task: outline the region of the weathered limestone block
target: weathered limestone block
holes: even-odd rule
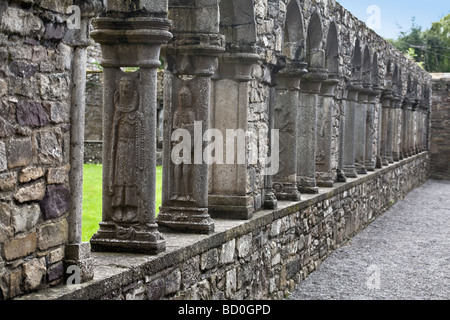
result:
[[[234,262],[236,243],[236,241],[237,240],[233,239],[228,242],[222,245],[220,253],[220,263],[222,264],[226,264]]]
[[[44,250],[60,245],[64,244],[67,240],[68,236],[68,224],[66,218],[58,222],[44,225],[39,228],[37,240],[39,250]]]
[[[67,182],[69,178],[70,165],[66,165],[66,166],[55,168],[49,168],[47,172],[47,183],[50,184],[63,184]]]
[[[0,175],[0,191],[11,191],[15,189],[17,182],[17,173],[15,172],[9,172],[1,174]]]
[[[47,271],[45,257],[38,259],[34,259],[23,264],[22,270],[23,274],[25,290],[28,291],[34,290],[39,287]]]
[[[4,255],[6,260],[12,260],[23,257],[35,252],[37,247],[37,237],[36,233],[30,233],[30,234],[17,238],[15,238],[5,243],[3,248],[4,250]]]
[[[16,233],[22,232],[26,232],[34,228],[37,224],[39,220],[41,213],[39,206],[37,204],[19,207],[14,207],[11,216],[11,224],[14,229]]]
[[[27,11],[17,8],[12,7],[8,7],[4,14],[2,16],[1,29],[6,31],[7,33],[18,34],[24,36],[32,34],[42,34],[44,30],[44,26],[42,20],[38,17]]]
[[[44,170],[40,167],[28,167],[21,170],[23,171],[20,172],[19,181],[21,183],[25,183],[35,180],[44,176]]]
[[[44,220],[48,220],[57,218],[67,213],[69,209],[70,193],[68,189],[62,185],[48,185],[46,189],[45,195],[40,203],[40,207],[43,214]]]
[[[30,201],[40,201],[44,198],[45,192],[45,183],[43,182],[38,182],[28,186],[20,188],[15,194],[14,197],[18,202],[22,203]]]
[[[31,140],[29,137],[24,139],[11,139],[9,144],[8,151],[8,168],[10,169],[18,167],[24,167],[28,165],[32,162],[33,158],[33,152]],[[0,146],[0,160],[1,158],[1,144]],[[1,159],[0,162],[1,165]]]
[[[62,163],[63,159],[62,131],[58,128],[54,130],[50,130],[40,131],[33,133],[33,142],[36,152],[36,157],[39,164],[52,165],[59,165]]]

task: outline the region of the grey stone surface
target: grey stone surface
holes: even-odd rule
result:
[[[373,299],[378,300],[448,300],[450,296],[450,201],[448,195],[450,191],[450,181],[430,181],[413,191],[403,200],[397,203],[367,228],[342,247],[334,252],[323,264],[295,289],[289,299],[298,300],[369,300]]]
[[[40,203],[40,207],[42,211],[44,219],[48,220],[57,218],[69,212],[70,191],[66,187],[62,185],[50,185],[46,187],[45,195]]]

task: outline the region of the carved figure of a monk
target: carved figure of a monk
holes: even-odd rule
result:
[[[140,166],[139,159],[139,147],[141,123],[141,118],[138,111],[139,97],[133,79],[129,77],[122,77],[119,82],[119,89],[115,92],[114,99],[114,105],[115,109],[112,128],[111,151],[111,173],[110,177],[111,185],[108,191],[112,197],[112,219],[117,222],[134,222],[138,220],[139,187],[138,189],[139,177],[138,175]]]
[[[189,88],[184,83],[178,94],[178,107],[174,114],[173,119],[172,128],[173,130],[182,129],[189,131],[191,138],[191,146],[193,146],[192,142],[194,135],[194,131],[195,113],[192,106],[192,94]],[[193,164],[182,163],[174,165],[174,193],[173,200],[191,200],[192,188],[191,189],[192,181],[192,170]],[[193,155],[191,153],[191,160],[193,159]],[[191,152],[193,153],[193,148],[191,148]]]

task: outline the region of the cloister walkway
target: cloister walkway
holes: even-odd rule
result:
[[[385,299],[394,300],[442,300],[450,300],[450,181],[441,181],[429,180],[426,184],[413,191],[403,200],[396,204],[348,243],[330,255],[321,266],[299,285],[289,298],[295,300],[381,300]]]

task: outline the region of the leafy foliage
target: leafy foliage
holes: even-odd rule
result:
[[[434,22],[429,30],[422,31],[421,27],[415,24],[415,20],[413,17],[411,29],[406,32],[402,32],[397,40],[389,40],[395,47],[407,56],[422,65],[423,68],[429,72],[450,72],[450,13],[438,22]]]

